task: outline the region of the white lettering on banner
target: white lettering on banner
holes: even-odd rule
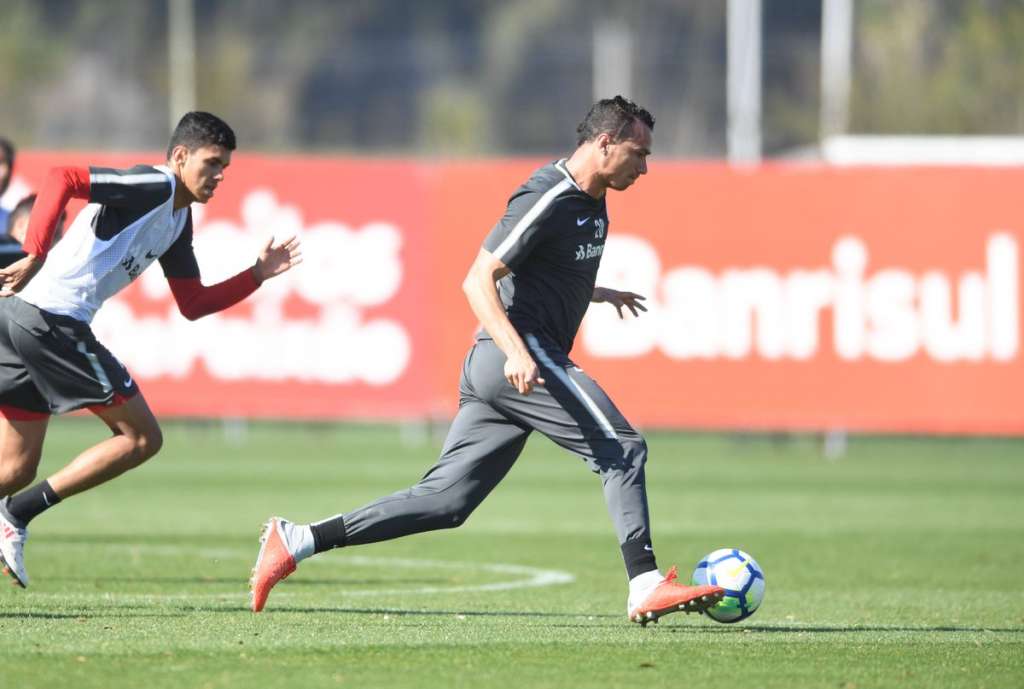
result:
[[[598,284],[628,289],[648,296],[648,314],[637,320],[620,320],[614,310],[592,309],[584,323],[581,340],[588,353],[601,357],[639,357],[657,349],[673,359],[750,358],[807,360],[819,353],[822,313],[831,310],[835,355],[844,360],[902,361],[921,353],[938,362],[991,360],[1001,362],[1016,359],[1019,349],[1019,251],[1015,236],[1001,231],[986,238],[984,271],[965,271],[958,278],[934,269],[919,276],[903,268],[887,267],[868,275],[868,248],[860,238],[846,235],[834,243],[830,267],[781,272],[770,267],[726,268],[717,275],[696,265],[664,270],[653,245],[638,236],[612,236],[598,276]]]
[[[392,384],[408,368],[413,344],[405,326],[394,318],[365,318],[362,309],[385,304],[396,295],[402,283],[401,233],[388,222],[371,222],[356,230],[338,222],[325,222],[306,227],[297,208],[280,204],[269,190],[254,190],[245,197],[242,206],[242,225],[222,220],[202,222],[202,207],[194,206],[195,244],[204,284],[216,283],[238,272],[248,257],[258,251],[258,238],[273,230],[277,241],[297,234],[302,241],[303,265],[268,281],[248,298],[252,306],[252,317],[213,314],[190,324],[182,318],[172,304],[163,317],[137,316],[126,300],[114,298],[100,310],[92,326],[100,340],[113,350],[138,377],[186,377],[201,362],[213,377],[224,380],[295,381],[326,384],[363,383],[378,386]],[[144,297],[169,304],[172,296],[161,270],[149,270],[139,279]],[[285,315],[284,302],[293,295],[316,307],[317,315],[298,318]]]

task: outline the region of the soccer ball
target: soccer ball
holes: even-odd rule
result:
[[[717,585],[725,589],[725,598],[706,610],[709,617],[719,622],[728,623],[738,622],[752,615],[760,605],[763,599],[765,590],[765,578],[763,572],[755,560],[745,552],[735,548],[717,549],[701,559],[693,573],[692,585]]]

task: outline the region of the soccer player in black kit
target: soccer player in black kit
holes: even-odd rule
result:
[[[620,96],[597,102],[577,129],[579,145],[571,156],[539,168],[510,198],[504,217],[492,228],[462,285],[468,301],[482,328],[464,362],[460,385],[460,405],[437,463],[414,487],[379,499],[361,508],[304,526],[274,516],[265,524],[251,586],[253,612],[262,611],[272,586],[293,572],[302,559],[334,548],[378,542],[420,532],[460,526],[513,466],[533,429],[580,457],[602,478],[606,503],[617,533],[629,580],[628,619],[644,624],[672,611],[701,612],[721,598],[724,590],[713,586],[685,586],[677,583],[674,566],[665,576],[658,570],[651,540],[645,481],[646,444],[596,382],[574,364],[568,354],[590,302],[610,302],[621,314],[624,306],[636,316],[644,309],[641,295],[595,286],[609,226],[606,190],[625,190],[647,171],[646,159],[652,146],[653,115]]]

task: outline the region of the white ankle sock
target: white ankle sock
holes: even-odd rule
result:
[[[308,525],[301,525],[288,522],[282,520],[282,526],[287,544],[296,562],[296,563],[314,554],[315,545],[311,529]]]
[[[658,585],[665,578],[659,570],[655,569],[641,574],[634,577],[629,581],[629,588],[630,596],[634,597],[641,594]]]

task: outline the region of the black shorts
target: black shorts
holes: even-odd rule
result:
[[[87,323],[67,316],[56,315],[40,309],[16,297],[0,298],[0,415],[16,419],[34,419],[84,408],[117,405],[138,394],[139,389],[127,370],[95,337]]]

